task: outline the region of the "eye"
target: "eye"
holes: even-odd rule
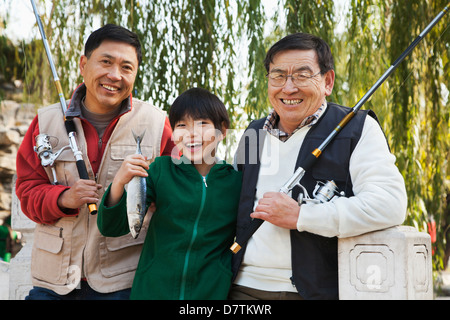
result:
[[[304,73],[294,73],[293,75],[292,73],[292,78],[295,79],[306,79],[311,77],[310,74]]]
[[[199,126],[203,126],[201,127],[207,126],[213,123],[210,120],[206,119],[198,119],[200,120],[196,121],[196,125]]]
[[[274,79],[275,80],[279,80],[284,79],[285,75],[283,73],[279,73],[275,72],[274,73],[270,73],[270,78]]]

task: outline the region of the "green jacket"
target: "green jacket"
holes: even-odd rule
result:
[[[230,288],[232,275],[231,268],[231,252],[229,248],[234,241],[237,211],[241,187],[241,174],[224,162],[214,165],[207,177],[203,178],[191,163],[184,157],[175,164],[171,157],[159,157],[149,166],[147,182],[147,205],[154,201],[157,209],[151,219],[131,291],[130,299],[226,299]],[[109,192],[108,188],[99,207],[97,223],[100,231],[104,236],[114,237],[123,235],[129,232],[126,210],[126,193],[115,207],[104,207],[103,201]]]

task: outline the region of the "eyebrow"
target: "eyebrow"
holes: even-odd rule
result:
[[[300,66],[296,68],[293,72],[299,72],[308,71],[312,73],[313,71],[311,67],[307,65],[303,66]],[[269,72],[281,72],[286,73],[286,70],[281,67],[275,67]]]
[[[113,60],[114,60],[117,58],[109,54],[105,53],[100,56]],[[123,64],[127,64],[134,65],[132,61],[127,60],[123,60],[122,63]]]

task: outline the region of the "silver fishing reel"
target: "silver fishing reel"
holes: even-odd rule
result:
[[[52,171],[53,177],[53,185],[59,184],[56,177],[56,172],[54,168],[54,163],[56,159],[60,156],[63,151],[70,148],[70,145],[65,146],[55,153],[53,153],[53,149],[50,140],[50,136],[46,134],[40,134],[35,137],[36,144],[34,150],[38,155],[41,160],[41,165],[44,167],[50,167]]]
[[[313,203],[317,204],[331,201],[335,197],[345,196],[344,191],[340,192],[337,186],[333,180],[328,181],[324,182],[318,181],[313,192],[313,198],[310,197],[306,189],[300,184],[298,184],[302,189],[303,192],[300,192],[298,199],[299,206],[303,203]]]

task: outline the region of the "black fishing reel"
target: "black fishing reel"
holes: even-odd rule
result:
[[[306,203],[313,203],[317,204],[331,201],[335,197],[345,196],[345,194],[342,190],[340,193],[337,186],[333,180],[329,180],[324,182],[318,181],[314,189],[313,194],[313,198],[310,197],[305,187],[300,184],[297,184],[302,190],[299,195],[298,200],[299,205]]]
[[[56,160],[61,154],[65,150],[70,148],[70,145],[65,146],[55,153],[53,153],[53,148],[50,142],[50,136],[46,134],[40,134],[35,137],[36,144],[34,150],[38,155],[41,160],[41,165],[44,167],[50,167],[52,171],[53,177],[53,185],[59,184],[56,177],[56,172],[54,168],[54,164]]]

